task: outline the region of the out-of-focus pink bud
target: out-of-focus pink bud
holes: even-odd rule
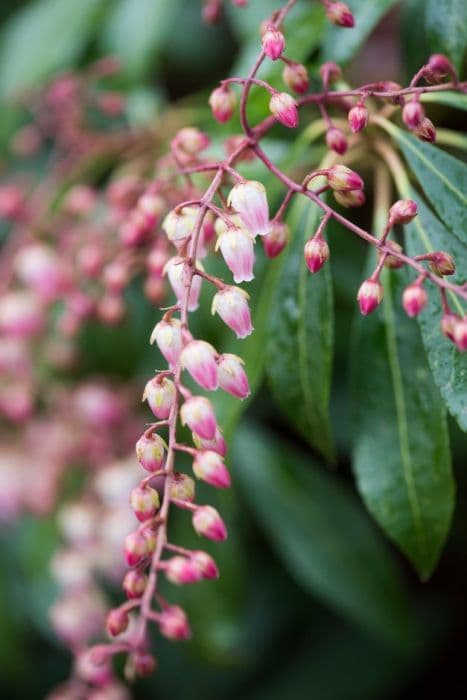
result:
[[[162,224],[162,227],[166,234],[168,239],[178,248],[182,247],[186,244],[190,237],[194,228],[199,211],[198,207],[192,206],[184,207],[181,211],[173,210],[166,216]]]
[[[421,140],[431,143],[436,142],[436,130],[431,120],[425,117],[415,131],[415,135]]]
[[[148,381],[145,387],[142,401],[147,400],[149,406],[151,410],[157,418],[164,420],[168,418],[175,400],[176,390],[173,381],[165,377],[160,378],[156,377]]]
[[[124,632],[128,628],[129,622],[129,616],[125,609],[117,608],[110,611],[107,617],[106,623],[106,627],[107,631],[110,636],[114,637]]]
[[[456,269],[454,261],[451,255],[443,251],[435,251],[431,256],[429,265],[433,272],[439,276],[445,276],[454,274]]]
[[[389,254],[385,259],[384,266],[390,269],[398,269],[404,266],[405,263],[399,258],[394,255]],[[386,239],[386,246],[396,253],[402,253],[402,247],[395,242]],[[379,249],[377,252],[379,258],[383,254]]]
[[[271,229],[269,233],[265,235],[262,239],[264,250],[268,258],[272,259],[278,256],[286,246],[289,240],[290,234],[288,225],[281,221],[271,221]]]
[[[326,62],[321,65],[319,71],[321,76],[324,83],[328,84],[333,83],[340,79],[342,74],[341,68],[334,62]]]
[[[33,156],[38,152],[42,145],[42,137],[40,132],[35,125],[30,124],[18,130],[14,135],[11,142],[11,148],[14,153],[19,156],[25,158]]]
[[[153,517],[159,508],[160,506],[159,494],[156,490],[148,486],[137,486],[131,491],[130,498],[130,505],[137,519],[141,522],[143,522]]]
[[[75,672],[79,677],[89,683],[99,686],[108,684],[112,679],[112,670],[109,656],[105,655],[95,654],[93,647],[79,652],[76,658],[75,665]]]
[[[265,188],[260,182],[254,181],[245,181],[235,185],[230,192],[228,198],[228,205],[232,207],[239,215],[243,223],[250,233],[254,236],[258,235],[262,236],[270,232],[269,211]]]
[[[140,531],[137,531],[130,533],[126,536],[124,544],[124,553],[127,564],[132,567],[135,566],[147,556],[148,552],[146,539]]]
[[[178,301],[181,303],[183,300],[186,292],[185,281],[185,267],[183,258],[173,257],[167,263],[164,269],[165,274],[167,274],[170,284]],[[201,284],[202,280],[200,276],[196,275],[192,278],[189,297],[188,310],[193,311],[197,309],[199,305],[199,299],[201,288]]]
[[[252,236],[246,229],[234,227],[236,228],[227,228],[224,232],[220,234],[215,248],[219,248],[227,265],[233,274],[233,278],[236,283],[240,283],[244,281],[250,281],[254,278],[253,269],[255,259],[254,252],[254,241]]]
[[[122,583],[122,587],[126,595],[130,599],[136,599],[141,597],[147,585],[147,576],[143,572],[133,569],[126,573]]]
[[[336,25],[346,28],[351,28],[355,26],[355,21],[352,12],[346,4],[342,2],[332,2],[326,4],[326,14],[330,22]]]
[[[234,91],[225,86],[220,86],[213,91],[210,96],[209,103],[214,117],[219,123],[224,123],[230,120],[236,107],[237,100]]]
[[[180,319],[171,319],[167,320],[161,320],[153,329],[150,340],[151,344],[155,341],[164,357],[170,366],[174,366],[177,362],[183,347],[182,332]]]
[[[130,277],[128,267],[121,261],[116,260],[105,267],[103,273],[103,280],[105,285],[110,293],[120,293],[128,283]]]
[[[182,473],[175,473],[172,478],[170,486],[170,498],[182,501],[193,502],[195,495],[195,484],[193,479],[187,475]]]
[[[421,124],[425,116],[424,111],[422,106],[418,100],[409,100],[404,106],[402,112],[402,118],[405,124],[409,129],[414,130],[418,128]]]
[[[246,398],[250,393],[250,389],[248,379],[244,367],[244,363],[241,358],[233,354],[222,354],[218,361],[218,376],[219,386],[224,390],[236,397],[242,399]]]
[[[283,80],[288,89],[298,94],[304,94],[308,91],[309,85],[309,78],[308,73],[304,65],[297,63],[286,63],[282,73]]]
[[[62,208],[65,213],[72,216],[84,216],[90,213],[95,206],[96,205],[97,197],[95,190],[89,186],[84,184],[78,184],[71,187],[65,195],[62,202]]]
[[[17,255],[14,262],[15,267],[18,277],[24,284],[32,289],[45,301],[52,301],[66,289],[67,285],[67,275],[65,270],[55,252],[50,246],[40,243],[34,243],[21,249]]]
[[[195,155],[209,146],[210,142],[209,136],[195,127],[183,127],[177,134],[171,143],[175,149],[184,151],[186,154]]]
[[[135,206],[138,198],[142,194],[144,187],[144,183],[140,177],[134,174],[128,174],[117,179],[110,184],[107,191],[107,197],[111,206],[118,211],[123,213],[127,212]]]
[[[354,134],[362,130],[367,126],[369,119],[369,114],[368,110],[363,102],[359,102],[348,112],[348,122],[351,130]]]
[[[441,82],[446,77],[450,75],[455,79],[456,77],[456,72],[452,63],[447,57],[441,54],[435,54],[429,57],[427,65],[427,69],[424,76],[427,81],[433,83]]]
[[[399,200],[392,205],[389,211],[388,220],[389,224],[392,226],[396,224],[406,224],[413,220],[417,215],[418,211],[416,202],[409,199],[407,200]]]
[[[441,331],[446,337],[452,341],[454,341],[454,329],[456,324],[460,319],[455,313],[449,312],[444,313],[441,319],[440,323]]]
[[[164,201],[162,197],[154,192],[150,191],[146,191],[139,199],[137,203],[137,210],[144,218],[146,227],[152,230],[157,223],[165,207]]]
[[[203,551],[197,550],[198,551],[193,551],[191,557],[201,571],[203,578],[208,579],[215,579],[219,578],[219,571],[217,566],[214,560],[210,555]]]
[[[193,471],[196,477],[217,488],[226,488],[230,486],[231,482],[229,473],[221,457],[217,452],[209,450],[197,451],[193,466]]]
[[[19,217],[22,212],[24,203],[24,194],[19,186],[11,184],[0,185],[0,219],[13,220]]]
[[[217,23],[220,19],[222,15],[222,9],[221,0],[203,0],[202,15],[204,21],[209,24],[213,24]]]
[[[337,191],[337,190],[333,192],[335,200],[342,206],[348,208],[358,207],[364,205],[366,200],[363,190]]]
[[[82,421],[94,427],[97,425],[108,427],[114,426],[121,422],[125,415],[125,410],[121,398],[113,391],[106,386],[95,382],[88,382],[80,386],[76,391],[73,398],[73,407],[78,418]]]
[[[96,105],[102,113],[110,117],[116,117],[122,115],[125,109],[126,103],[124,95],[116,91],[105,91],[96,95]]]
[[[225,457],[227,450],[227,446],[224,438],[219,428],[217,428],[215,437],[210,440],[204,439],[193,433],[193,439],[194,443],[198,449],[203,449],[212,450]]]
[[[167,579],[173,583],[181,585],[199,582],[203,577],[200,569],[192,559],[182,556],[176,556],[163,562],[161,568],[164,569]]]
[[[104,262],[104,252],[101,246],[97,243],[90,243],[82,246],[79,251],[77,257],[77,264],[79,269],[86,277],[95,278],[100,276]]]
[[[372,279],[368,279],[363,282],[359,289],[357,297],[362,315],[368,315],[375,310],[377,306],[381,303],[383,296],[383,288],[380,282]]]
[[[136,453],[138,461],[147,471],[152,472],[159,470],[162,466],[164,461],[164,454],[165,444],[163,439],[158,435],[154,433],[149,437],[143,434],[136,443]]]
[[[424,288],[418,284],[414,283],[406,287],[403,293],[402,302],[403,307],[408,316],[412,318],[418,316],[426,305],[428,300],[428,295]]]
[[[135,652],[130,656],[131,662],[131,666],[137,676],[143,677],[151,675],[155,670],[157,666],[157,662],[154,656],[146,652]]]
[[[164,608],[160,615],[159,622],[160,633],[165,637],[172,640],[188,640],[191,636],[191,632],[186,614],[179,606],[171,606]]]
[[[197,533],[215,541],[224,541],[227,537],[227,531],[224,523],[217,510],[210,506],[200,506],[194,511],[192,521],[194,529]]]
[[[201,438],[208,439],[215,439],[217,424],[213,408],[211,402],[204,397],[194,396],[186,400],[183,404],[180,410],[181,424],[186,425]]]
[[[297,104],[294,98],[290,94],[283,92],[281,93],[274,93],[271,98],[269,103],[269,107],[272,114],[280,123],[289,128],[297,128],[299,119],[298,114]]]
[[[28,338],[36,335],[40,333],[44,326],[45,320],[42,307],[36,297],[30,291],[11,291],[3,295],[0,299],[0,330],[6,335],[16,338]]]
[[[332,127],[327,130],[326,135],[326,142],[328,147],[340,155],[343,155],[347,150],[348,145],[347,140],[343,131],[336,127]]]
[[[304,249],[304,254],[307,266],[311,273],[315,273],[319,271],[328,260],[330,255],[329,248],[327,243],[319,233],[306,242]]]
[[[213,390],[218,387],[217,352],[214,347],[205,341],[199,340],[191,340],[183,349],[180,355],[180,362],[198,384],[207,390]]]
[[[335,165],[328,169],[327,177],[329,185],[333,190],[342,191],[360,190],[364,189],[364,184],[362,178],[355,172],[343,165]]]
[[[281,56],[285,48],[285,38],[281,31],[275,29],[273,25],[270,25],[264,33],[262,39],[262,46],[265,53],[271,60],[275,61]]]
[[[458,349],[464,352],[467,351],[467,319],[465,316],[463,319],[459,319],[455,322],[453,332],[453,339]]]
[[[99,319],[105,324],[113,326],[118,324],[123,320],[125,313],[125,304],[122,295],[110,293],[109,294],[105,294],[99,302],[97,308],[97,314]]]
[[[227,287],[217,292],[213,299],[212,306],[212,314],[217,312],[226,325],[230,327],[236,334],[238,338],[244,338],[251,334],[253,330],[248,302],[249,296],[243,289],[234,287]]]

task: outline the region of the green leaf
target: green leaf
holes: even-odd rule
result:
[[[434,286],[426,284],[429,297],[427,308],[418,318],[424,343],[433,377],[450,413],[456,418],[462,430],[467,431],[467,354],[459,352],[453,343],[441,334],[439,324],[442,312],[439,292]],[[459,242],[440,222],[420,199],[414,191],[409,191],[406,195],[418,200],[418,215],[411,224],[405,227],[405,237],[408,254],[412,256],[435,250],[443,250],[450,253],[458,263],[458,270],[450,279],[459,285],[466,282],[466,270],[462,268],[462,263],[467,260],[467,246]],[[453,298],[452,302],[453,310],[462,314],[463,310],[458,301]]]
[[[387,534],[409,558],[423,579],[429,576],[436,564],[449,529],[454,505],[454,492],[445,413],[426,361],[416,323],[408,318],[402,310],[400,300],[407,275],[384,270],[382,277],[384,285],[384,298],[381,307],[368,318],[358,317],[352,356],[352,391],[354,423],[353,428],[353,462],[359,490],[369,510]]]
[[[287,250],[276,289],[269,324],[266,352],[267,374],[277,405],[307,441],[328,459],[333,457],[329,408],[332,362],[333,330],[333,305],[330,269],[328,263],[314,276],[308,271],[303,252],[305,241],[316,231],[321,213],[317,206],[305,198],[295,200],[287,220],[292,234],[292,239]]]
[[[444,105],[467,111],[467,95],[463,93],[459,93],[447,91],[445,92],[436,92],[426,93],[422,95],[421,100],[424,103],[432,103]]]
[[[467,40],[466,30],[467,24],[467,5],[465,0],[427,0],[426,21],[427,35],[432,53],[439,52],[447,55],[452,61],[457,69],[461,68]]]
[[[269,433],[242,426],[237,431],[233,448],[233,462],[248,502],[281,561],[298,583],[305,589],[368,630],[387,641],[407,639],[407,622],[404,591],[393,563],[383,543],[353,497],[335,476],[325,472],[307,455]]]
[[[355,18],[355,28],[344,28],[330,25],[326,34],[323,49],[323,60],[330,60],[340,63],[345,63],[354,57],[371,32],[390,8],[396,4],[398,0],[348,0],[347,4],[352,11]]]
[[[464,163],[434,146],[418,140],[412,135],[400,129],[390,122],[384,121],[384,127],[396,140],[429,200],[440,218],[463,243],[467,243],[467,197],[465,193],[467,189],[467,167]]]
[[[40,0],[32,4],[30,3],[14,15],[6,24],[3,30],[0,41],[0,97],[5,98],[23,90],[34,86],[53,72],[66,69],[77,59],[94,34],[97,18],[106,5],[106,0]]]

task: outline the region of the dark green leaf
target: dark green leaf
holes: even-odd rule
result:
[[[303,253],[304,242],[315,232],[319,222],[320,210],[306,198],[295,200],[288,219],[292,237],[276,288],[269,325],[267,347],[267,374],[278,406],[308,442],[330,460],[333,455],[329,414],[329,405],[332,363],[333,325],[333,310],[332,289],[329,265],[325,265],[319,273],[312,275],[308,270]]]
[[[433,103],[445,105],[466,111],[467,109],[467,95],[463,93],[459,93],[447,91],[445,92],[439,92],[425,93],[421,98],[423,103]]]
[[[408,319],[402,310],[400,299],[407,276],[401,271],[394,273],[383,270],[384,299],[381,307],[368,318],[358,317],[352,360],[352,395],[354,407],[354,468],[360,492],[369,510],[387,534],[409,558],[423,579],[430,575],[438,559],[449,529],[454,505],[454,492],[445,413],[427,363],[415,321]]]
[[[393,563],[383,543],[351,495],[339,482],[337,476],[325,472],[311,458],[288,443],[275,438],[269,433],[241,426],[237,431],[233,448],[233,462],[251,509],[257,517],[277,554],[292,575],[304,588],[367,629],[386,640],[407,639],[407,622],[404,592]]]
[[[465,0],[427,0],[426,21],[427,34],[432,53],[439,52],[447,55],[453,62],[457,69],[461,68],[467,40],[466,30],[467,24],[467,5]]]

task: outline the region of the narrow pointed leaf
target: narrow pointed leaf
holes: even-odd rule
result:
[[[445,54],[451,59],[458,70],[461,68],[467,42],[467,5],[465,0],[427,0],[426,19],[427,36],[433,53],[438,52]]]

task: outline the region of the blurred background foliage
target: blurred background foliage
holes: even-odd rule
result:
[[[332,430],[320,414],[308,415],[287,374],[264,383],[262,359],[294,362],[294,351],[267,320],[269,307],[294,298],[295,290],[280,286],[297,272],[293,256],[271,265],[258,261],[258,275],[252,291],[261,289],[260,305],[255,312],[256,333],[241,345],[257,392],[234,432],[243,407],[227,399],[218,405],[220,417],[234,443],[230,455],[235,484],[230,493],[215,496],[229,526],[230,538],[226,546],[211,548],[222,570],[220,581],[173,592],[191,616],[195,636],[189,644],[174,645],[157,638],[158,674],[138,684],[135,697],[267,700],[314,698],[321,700],[405,700],[414,696],[466,698],[467,687],[463,659],[467,636],[467,479],[465,471],[465,440],[453,421],[449,424],[457,486],[457,504],[448,544],[432,577],[423,584],[401,555],[385,540],[356,493],[350,459],[352,409],[348,389],[349,336],[355,310],[353,298],[364,266],[364,247],[348,237],[335,236],[332,265],[313,289],[313,311],[329,319],[329,337],[312,338],[314,373],[310,380],[317,395],[327,390],[320,385],[320,352],[324,366],[331,361],[325,346],[334,339],[333,380],[331,396]],[[153,124],[170,103],[181,110],[180,123],[196,123],[220,141],[232,127],[214,125],[205,101],[219,77],[246,70],[258,47],[257,24],[279,4],[268,0],[251,0],[248,10],[227,6],[223,21],[215,28],[203,24],[198,0],[2,0],[0,7],[0,137],[2,170],[13,167],[6,147],[13,132],[25,117],[11,100],[56,72],[77,68],[109,52],[122,58],[123,71],[113,86],[127,93],[129,122],[136,126]],[[288,54],[313,69],[323,58],[349,64],[347,74],[357,85],[375,79],[406,80],[433,51],[445,50],[460,69],[465,45],[462,23],[464,1],[388,0],[355,0],[349,3],[357,16],[357,30],[347,33],[327,25],[321,5],[302,0],[287,26]],[[58,541],[53,518],[38,522],[25,517],[1,532],[0,609],[0,691],[2,698],[41,698],[68,674],[69,658],[49,629],[46,612],[56,593],[48,572],[48,560]],[[123,378],[134,376],[142,386],[159,361],[145,340],[157,316],[136,285],[130,291],[130,315],[124,327],[113,329],[89,326],[81,338],[86,370]],[[284,164],[319,160],[320,147],[290,147],[282,130],[274,130],[266,146]],[[208,316],[196,315],[194,328],[222,349],[235,345]],[[437,121],[454,128],[462,122],[462,111],[437,106]],[[296,226],[313,228],[309,212],[295,209],[291,215]],[[265,114],[264,98],[254,96],[251,112],[253,120]],[[189,543],[193,536],[181,519],[175,540]],[[312,449],[305,438],[310,427],[323,438]],[[251,176],[267,182],[263,171],[252,165]],[[278,408],[284,395],[289,404],[282,406],[287,422]],[[279,68],[272,66],[269,77],[274,81]],[[271,200],[278,186],[270,183]]]

